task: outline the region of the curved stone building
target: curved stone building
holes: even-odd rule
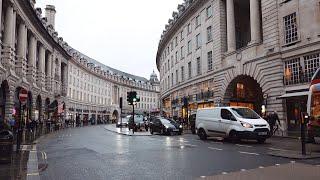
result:
[[[162,110],[167,116],[187,116],[187,109],[191,114],[198,108],[226,105],[245,106],[250,107],[260,114],[265,113],[265,109],[269,111],[277,111],[282,121],[283,133],[295,132],[299,129],[300,113],[306,110],[308,86],[312,75],[319,66],[320,62],[320,14],[318,1],[312,0],[307,3],[300,3],[300,0],[283,1],[265,0],[185,0],[183,4],[178,5],[178,11],[173,13],[161,36],[156,59],[157,67],[160,72],[161,102]]]
[[[77,51],[71,47],[60,37],[55,29],[55,7],[51,5],[46,6],[45,11],[45,16],[42,16],[42,12],[41,8],[35,8],[35,0],[0,0],[0,10],[1,20],[0,27],[1,33],[0,90],[0,121],[14,117],[19,122],[21,116],[23,120],[22,124],[26,124],[29,119],[34,119],[40,122],[47,122],[60,123],[67,119],[76,119],[87,123],[89,119],[101,120],[116,119],[120,116],[119,101],[120,97],[123,97],[123,113],[129,113],[131,110],[126,101],[127,92],[132,90],[137,91],[142,100],[136,106],[138,113],[148,113],[154,111],[159,111],[159,82],[156,75],[153,72],[149,80],[141,77],[122,72],[102,64]],[[21,105],[18,97],[21,90],[22,89],[27,91],[27,101]]]

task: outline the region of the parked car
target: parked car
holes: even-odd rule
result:
[[[122,121],[120,120],[119,119],[116,125],[116,127],[127,127],[128,125],[128,123],[130,116],[125,116],[127,117],[122,118]]]
[[[173,120],[169,119],[167,119],[160,117],[156,117],[152,119],[151,118],[150,125],[150,133],[153,134],[155,133],[153,132],[157,132],[161,134],[165,134],[170,135],[177,134],[181,135],[183,130],[183,126]]]
[[[268,122],[262,118],[256,113],[252,110],[248,108],[244,107],[214,107],[216,108],[199,109],[197,110],[196,119],[196,131],[201,140],[205,140],[209,136],[221,136],[229,138],[233,140],[248,139],[255,139],[260,143],[264,143],[266,139],[270,137],[270,128]]]

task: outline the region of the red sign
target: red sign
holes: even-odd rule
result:
[[[19,99],[21,103],[26,103],[28,96],[28,91],[22,88],[19,93]]]

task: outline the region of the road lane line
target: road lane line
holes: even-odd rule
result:
[[[280,164],[275,164],[275,166],[280,166]]]
[[[253,153],[249,152],[239,151],[239,153],[243,154],[254,155],[258,156],[260,154],[256,153]]]
[[[278,151],[288,151],[284,149],[273,148],[269,148],[267,149]]]
[[[246,145],[238,144],[234,144],[237,146],[241,147],[245,147],[252,148],[253,146]]]
[[[265,168],[263,166],[259,166],[260,170],[261,169]]]
[[[184,145],[188,146],[197,147],[197,145],[187,144]]]
[[[209,149],[214,150],[222,151],[223,149],[212,147],[208,147]]]
[[[229,174],[226,172],[222,172],[223,175]]]
[[[246,169],[241,169],[242,172],[246,171]]]

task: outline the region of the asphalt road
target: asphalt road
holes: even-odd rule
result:
[[[268,149],[273,147],[270,143],[263,144],[249,143],[234,144],[227,142],[216,140],[201,141],[197,136],[189,134],[178,136],[160,136],[160,135],[140,137],[136,136],[127,136],[121,135],[107,131],[101,126],[94,126],[92,127],[77,128],[64,130],[54,134],[49,135],[39,141],[37,148],[40,152],[45,152],[48,162],[48,166],[40,175],[41,180],[75,180],[136,179],[140,180],[145,179],[195,179],[204,176],[210,176],[258,168],[290,163],[291,159],[278,158],[267,155]],[[310,161],[310,163],[319,163],[317,162]]]

